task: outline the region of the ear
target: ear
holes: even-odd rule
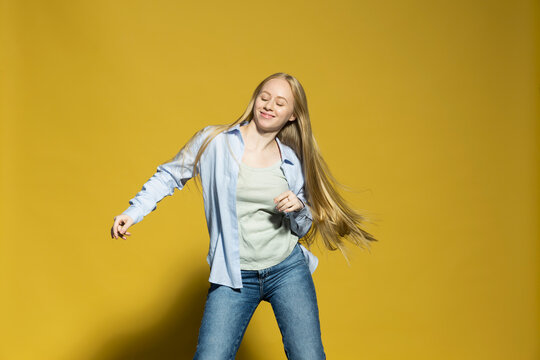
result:
[[[295,121],[296,119],[297,118],[293,115],[292,114],[288,121]]]

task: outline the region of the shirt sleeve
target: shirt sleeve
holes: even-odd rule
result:
[[[207,126],[196,133],[193,138],[193,141],[188,142],[175,156],[172,160],[166,163],[159,165],[154,175],[143,185],[141,190],[129,202],[130,206],[122,213],[131,217],[135,224],[139,222],[148,214],[156,209],[158,203],[166,196],[173,195],[175,189],[181,190],[189,179],[193,178],[193,166],[195,157],[203,142],[211,126]]]
[[[306,235],[312,225],[313,220],[311,211],[305,197],[304,181],[301,166],[298,171],[297,189],[295,192],[296,196],[304,203],[304,207],[300,210],[286,213],[290,221],[291,231],[300,238]]]

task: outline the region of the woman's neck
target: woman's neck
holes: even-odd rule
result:
[[[281,156],[279,147],[275,137],[277,133],[265,133],[261,134],[251,120],[248,124],[240,127],[240,131],[244,142],[244,151],[242,159],[242,162],[253,167],[265,167],[270,166],[280,160]]]
[[[251,152],[260,153],[264,153],[272,150],[276,148],[275,139],[277,132],[261,132],[257,127],[254,121],[252,119],[248,124],[240,127],[240,132],[241,132],[245,147],[247,149]]]

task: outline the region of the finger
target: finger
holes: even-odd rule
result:
[[[278,196],[277,206],[283,205],[284,204],[292,200],[294,195],[290,195],[293,194],[289,192],[285,192],[283,196],[281,195]]]
[[[279,200],[276,204],[275,208],[277,209],[275,210],[281,211],[282,206],[283,206],[286,201],[286,199],[281,199],[283,200]]]
[[[290,206],[286,207],[285,212],[290,212],[300,210],[303,208],[303,205],[301,201],[297,198],[294,199],[294,200],[290,202]]]
[[[290,203],[290,204],[286,206],[283,210],[283,212],[290,212],[296,210],[297,208],[296,204],[293,202]]]
[[[118,238],[118,230],[119,222],[120,221],[116,220],[113,226],[113,232],[114,238]]]
[[[125,224],[119,231],[119,235],[122,239],[126,240],[127,239],[126,236],[125,232],[126,234]]]
[[[294,205],[294,204],[284,209],[284,210],[282,211],[287,213],[293,211],[295,206]]]
[[[280,211],[284,209],[288,208],[291,206],[293,206],[299,201],[295,194],[290,191],[289,190],[287,197],[284,199],[279,203],[278,203],[277,207]]]
[[[123,234],[126,232],[129,226],[126,224],[124,224],[119,230],[120,233]]]
[[[292,195],[292,191],[288,190],[280,194],[275,198],[274,197],[274,202],[277,203],[278,203],[284,199],[286,199],[291,193]]]
[[[278,205],[278,211],[283,211],[288,208],[293,204],[290,200],[285,199],[279,204]]]

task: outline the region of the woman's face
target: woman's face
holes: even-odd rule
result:
[[[279,131],[289,121],[295,121],[295,116],[293,115],[294,107],[294,98],[289,84],[285,79],[275,78],[266,82],[260,91],[256,99],[254,107],[254,119],[259,127],[267,131]]]

